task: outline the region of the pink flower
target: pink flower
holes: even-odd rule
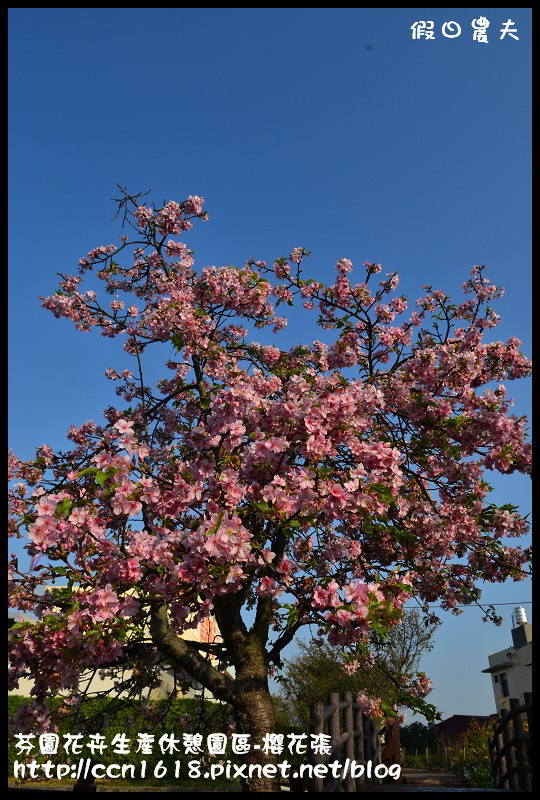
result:
[[[353,264],[350,260],[345,258],[342,258],[337,262],[336,267],[338,271],[341,275],[344,275],[351,272],[353,268]]]
[[[343,500],[347,497],[347,492],[340,485],[334,484],[330,490],[330,494],[337,499]]]
[[[197,196],[189,196],[186,202],[186,204],[188,211],[194,214],[201,214],[204,203],[204,198]]]
[[[89,606],[91,617],[93,622],[101,621],[105,621],[114,617],[119,610],[120,604],[118,597],[111,584],[107,584],[103,589],[98,589],[91,593],[86,597]]]
[[[289,257],[289,260],[293,261],[295,263],[300,263],[301,260],[303,255],[303,248],[298,247],[293,249]]]
[[[134,425],[133,421],[129,421],[125,419],[121,418],[114,423],[114,427],[122,434],[133,434],[133,425]]]

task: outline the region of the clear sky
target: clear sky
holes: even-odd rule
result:
[[[106,338],[80,333],[41,308],[38,298],[56,289],[56,272],[75,272],[77,259],[95,246],[118,241],[119,229],[112,221],[116,181],[136,192],[151,188],[154,202],[204,195],[211,220],[196,225],[186,238],[200,265],[244,262],[249,256],[270,261],[300,245],[312,251],[311,273],[329,279],[338,257],[381,262],[385,271],[399,270],[403,291],[415,301],[424,282],[456,293],[473,264],[487,264],[490,279],[508,290],[496,308],[503,322],[492,334],[498,338],[519,337],[529,353],[531,316],[530,95],[531,9],[500,8],[398,9],[224,9],[10,8],[9,47],[10,71],[10,445],[20,457],[30,457],[36,445],[64,446],[67,427],[100,416],[115,396],[103,370],[128,366],[127,356]],[[489,677],[481,674],[488,654],[510,645],[510,606],[503,606],[503,628],[481,623],[481,611],[468,609],[458,618],[446,614],[433,653],[423,662],[436,687],[430,697],[446,717],[455,713],[489,714],[495,710]],[[493,479],[498,501],[517,503],[525,514],[531,505],[528,480],[520,475]],[[485,601],[499,603],[529,600],[529,583],[486,586]],[[519,414],[531,410],[528,382],[509,384]],[[412,40],[411,25],[418,20],[433,20],[434,40]],[[488,43],[473,41],[472,20],[489,18]],[[459,38],[444,37],[441,26],[449,20],[462,25]],[[291,317],[284,344],[306,336]],[[502,25],[510,19],[517,34],[500,39]]]

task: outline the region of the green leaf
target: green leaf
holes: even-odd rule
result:
[[[376,622],[372,622],[371,624],[371,628],[381,635],[383,638],[387,638],[388,633],[387,631],[380,623]]]
[[[101,470],[99,470],[96,474],[96,481],[100,486],[104,487],[108,477],[107,473]]]
[[[298,620],[299,616],[299,611],[297,607],[292,607],[287,618],[286,628],[288,629],[292,627]]]
[[[224,514],[223,512],[220,512],[217,521],[214,526],[207,531],[205,535],[210,536],[210,535],[214,535],[218,530],[221,524]]]
[[[17,629],[26,628],[33,624],[28,621],[24,621],[22,622],[17,622],[13,624],[10,628],[10,632]]]
[[[394,496],[392,493],[391,489],[387,486],[380,483],[372,483],[374,484],[369,484],[369,488],[375,490],[380,497],[385,500],[390,501],[394,500]]]
[[[95,473],[96,473],[98,468],[94,467],[89,467],[84,469],[78,473],[78,476],[81,477],[88,474]]]
[[[415,588],[412,586],[407,584],[403,584],[399,583],[401,584],[397,584],[397,586],[407,593],[411,594],[411,595],[415,593]]]
[[[67,518],[73,506],[73,501],[68,498],[63,498],[56,508],[55,513],[56,518]]]
[[[126,639],[127,634],[127,630],[125,626],[122,626],[116,629],[116,638],[120,641],[125,641]]]

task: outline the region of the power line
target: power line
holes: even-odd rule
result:
[[[528,604],[532,604],[532,601],[528,601],[496,603],[489,603],[482,600],[482,606],[491,606],[495,607],[500,606],[505,606],[509,605],[514,606],[518,606]],[[466,608],[477,607],[473,603],[465,605],[460,605],[452,606],[452,608]],[[432,608],[442,608],[447,609],[447,606],[439,605],[431,605],[431,604],[427,607]],[[412,610],[417,610],[418,606],[405,606],[402,608]]]

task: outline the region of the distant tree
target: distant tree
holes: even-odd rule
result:
[[[402,748],[409,754],[415,754],[417,751],[423,753],[426,748],[435,749],[437,742],[436,724],[432,723],[424,724],[421,722],[417,721],[405,726],[400,729],[400,743]]]
[[[430,685],[423,673],[417,672],[422,655],[433,648],[432,636],[435,628],[435,623],[425,620],[417,611],[406,611],[401,624],[391,629],[386,635],[373,631],[371,635],[371,644],[368,658],[351,648],[334,647],[322,642],[299,643],[299,654],[286,661],[282,679],[282,709],[287,709],[292,723],[308,722],[310,702],[324,700],[329,693],[349,691],[371,705],[370,711],[380,708],[390,714],[393,706],[415,706],[409,691],[405,697],[404,686],[416,683],[418,695],[429,693]],[[382,702],[374,707],[373,698],[379,698]],[[427,713],[434,713],[433,707],[426,706]]]

